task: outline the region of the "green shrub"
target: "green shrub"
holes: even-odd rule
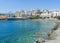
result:
[[[28,18],[32,19],[36,19],[41,18],[38,14],[37,16],[31,16]]]
[[[55,16],[54,18],[60,19],[60,16]]]

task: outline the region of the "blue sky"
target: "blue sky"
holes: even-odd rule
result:
[[[26,10],[39,9],[51,9],[49,10],[54,9],[60,9],[60,0],[0,0],[0,12],[2,13],[6,13],[10,11],[14,12],[20,10],[25,9],[23,10],[27,9]]]

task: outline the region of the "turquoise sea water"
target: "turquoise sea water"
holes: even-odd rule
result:
[[[42,36],[34,36],[35,34],[39,34],[48,32],[50,29],[51,31],[51,29],[54,25],[54,23],[49,21],[42,21],[28,20],[0,20],[0,43],[34,43],[35,39],[36,39],[41,37],[46,38],[48,37],[46,35]]]

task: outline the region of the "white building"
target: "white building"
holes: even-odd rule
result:
[[[44,12],[43,10],[43,14],[42,12],[41,17],[51,17],[60,16],[60,11],[46,11]]]
[[[36,12],[36,10],[32,10],[31,12],[32,16],[36,15],[37,10]]]
[[[21,17],[21,12],[17,11],[15,14],[16,17]]]
[[[32,10],[33,11],[21,10],[21,11],[18,11],[15,14],[16,17],[29,17],[29,16],[35,16],[38,15],[42,17],[48,17],[51,18],[51,17],[60,16],[60,11],[59,10],[58,11],[57,10],[39,10],[39,11],[38,10]],[[37,12],[40,12],[41,14],[38,13]],[[41,12],[42,12],[42,13]]]
[[[51,17],[51,15],[48,10],[43,10],[40,16],[43,17]]]
[[[25,15],[27,16],[31,16],[31,11],[25,11]]]
[[[60,16],[60,11],[54,11],[53,14],[53,16]]]

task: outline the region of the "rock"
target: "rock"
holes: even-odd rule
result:
[[[38,39],[34,42],[38,43],[42,43],[45,42],[45,39],[41,38]]]

